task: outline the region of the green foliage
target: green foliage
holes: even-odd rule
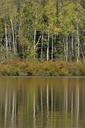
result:
[[[72,33],[74,32],[76,28],[75,28],[78,23],[81,27],[83,24],[83,20],[85,16],[84,10],[85,11],[80,4],[76,3],[76,4],[71,2],[67,2],[67,4],[66,2],[64,6],[63,6],[61,11],[59,15],[60,15],[60,24],[62,29],[61,30],[63,33],[67,35],[67,34]]]
[[[42,59],[46,60],[47,54],[47,47],[49,47],[48,49],[49,55],[49,59],[52,60],[52,53],[53,55],[53,60],[58,60],[56,59],[63,60],[66,56],[66,52],[68,57],[69,58],[73,58],[76,62],[78,54],[78,48],[79,50],[79,59],[84,60],[81,58],[85,58],[85,46],[85,30],[84,32],[85,24],[85,7],[84,9],[85,2],[81,0],[80,1],[62,0],[64,1],[48,0],[39,0],[41,1],[35,0],[21,0],[17,1],[13,0],[2,0],[0,4],[0,12],[1,10],[0,19],[0,47],[1,61],[4,59],[9,59],[14,57],[18,57],[22,59],[29,60],[37,59],[40,60],[41,54],[43,54],[43,58]],[[68,40],[67,44],[68,48],[66,48],[65,43],[66,45],[66,41],[65,39],[67,36]],[[73,36],[73,49],[72,46],[72,34]],[[49,45],[48,42],[48,34],[49,36]],[[53,46],[52,43],[52,35],[53,37]],[[78,39],[80,44],[78,46]],[[77,34],[77,28],[78,26],[78,32]],[[6,52],[4,54],[3,50],[4,51]],[[78,35],[79,32],[79,38]]]

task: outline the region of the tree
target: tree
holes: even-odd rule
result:
[[[79,4],[72,3],[68,3],[69,2],[65,3],[65,4],[60,13],[60,22],[62,30],[62,35],[63,33],[66,38],[65,43],[64,41],[65,45],[64,43],[65,51],[65,60],[68,61],[69,55],[70,50],[72,50],[71,54],[73,51],[73,49],[74,49],[75,49],[75,52],[77,61],[78,62],[80,58],[80,42],[79,29],[81,29],[83,25],[84,10],[83,9]],[[74,43],[73,40],[73,33],[76,37],[75,38],[76,41],[75,42],[76,44],[73,44]],[[70,35],[72,38],[71,43],[68,43],[71,41],[69,40],[68,39]],[[69,49],[70,47],[69,45],[71,44],[71,48],[72,49]],[[74,45],[75,45],[75,48],[74,48],[72,47],[74,47]],[[77,50],[76,50],[76,46],[77,48]]]

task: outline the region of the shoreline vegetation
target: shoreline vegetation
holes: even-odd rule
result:
[[[45,76],[43,77],[54,76],[69,76],[67,77],[72,76],[85,76],[85,62],[78,62],[80,63],[75,62],[71,62],[57,61],[47,61],[49,62],[45,61],[26,61],[12,60],[14,61],[9,61],[2,64],[0,64],[0,76],[43,76],[41,77]]]

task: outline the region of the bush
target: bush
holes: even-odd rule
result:
[[[18,60],[14,61],[11,61],[0,65],[0,75],[5,76],[24,76],[22,75],[27,76],[77,76],[81,75],[84,76],[85,74],[85,63],[67,63],[62,61],[62,62],[57,61],[55,62],[50,61],[46,62],[47,61],[42,62],[38,61],[23,61]]]

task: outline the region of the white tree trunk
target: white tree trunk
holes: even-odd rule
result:
[[[6,56],[8,59],[8,36],[7,35],[8,33],[7,29],[7,25],[5,21],[5,40],[6,52]]]
[[[35,27],[34,34],[34,58],[35,60],[35,56],[36,48],[36,29]]]
[[[48,31],[48,37],[47,48],[47,61],[49,61],[49,42],[50,38],[49,33]]]
[[[74,40],[73,35],[72,33],[71,45],[72,53],[71,57],[72,55],[71,59],[72,61],[74,54]]]
[[[53,57],[54,51],[54,38],[52,34],[52,46],[51,57],[52,62],[53,61]]]
[[[42,35],[41,44],[41,60],[43,60],[43,42],[44,36],[43,38],[43,33],[42,31]]]
[[[16,50],[15,41],[15,36],[13,23],[12,19],[10,19],[11,25],[12,34],[12,38],[13,50],[14,54],[16,54]]]
[[[77,23],[77,46],[78,44],[77,53],[77,62],[79,62],[80,56],[80,44],[79,31],[79,27]]]

